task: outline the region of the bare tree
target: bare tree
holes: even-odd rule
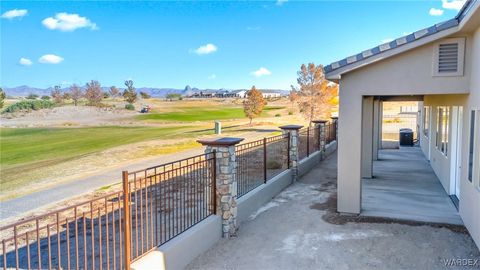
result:
[[[3,89],[1,87],[0,90],[0,108],[3,108],[4,104],[4,101],[6,97],[6,95]]]
[[[103,98],[103,92],[101,88],[101,86],[99,82],[95,80],[91,80],[90,82],[86,84],[85,98],[87,99],[89,105],[97,106],[100,105]]]
[[[297,74],[298,75],[297,82],[299,84],[299,88],[292,87],[292,91],[295,91],[297,96],[295,99],[304,117],[311,122],[313,120],[320,117],[325,118],[331,116],[331,112],[335,98],[338,94],[338,85],[332,83],[325,79],[324,69],[322,65],[315,66],[314,62],[307,65],[303,64]]]
[[[77,84],[73,84],[72,86],[71,84],[69,95],[70,93],[70,96],[73,101],[75,106],[77,106],[78,102],[84,95],[83,91]]]
[[[54,86],[54,90],[51,91],[51,96],[54,100],[55,103],[59,104],[63,102],[64,98],[64,97],[61,91],[61,87],[57,85],[58,86]]]
[[[263,97],[262,93],[253,86],[250,91],[247,92],[247,99],[243,102],[244,112],[246,116],[250,119],[250,125],[252,124],[252,120],[260,115],[266,103],[265,99]]]
[[[111,86],[109,90],[110,95],[114,100],[118,97],[120,92],[118,88],[114,86]]]
[[[132,80],[128,80],[126,81],[125,82],[125,86],[128,87],[124,90],[123,95],[124,98],[127,103],[132,104],[137,100],[137,94],[135,89],[133,86],[133,82]]]

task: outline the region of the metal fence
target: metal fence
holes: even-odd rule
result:
[[[319,128],[312,127],[308,127],[306,128],[300,129],[298,135],[299,135],[298,150],[298,160],[302,160],[308,157],[313,153],[319,150],[320,150],[319,140],[320,133]]]
[[[327,145],[332,142],[336,140],[337,134],[337,123],[335,122],[330,122],[325,125],[325,144]]]
[[[165,243],[216,212],[216,151],[133,172],[123,171],[123,189],[99,197],[12,224],[0,227],[1,250],[0,261],[4,269],[129,269],[130,263],[140,258],[154,248]],[[237,165],[236,169],[237,189],[238,198],[242,196],[289,168],[290,160],[290,132],[235,146]],[[300,159],[307,157],[314,152],[320,150],[319,140],[320,130],[312,127],[300,131],[299,144]],[[326,144],[336,139],[336,123],[326,124]]]
[[[270,137],[255,141],[238,145],[235,147],[237,166],[236,170],[237,190],[237,196],[240,197],[259,186],[280,173],[289,168],[290,135],[288,132],[287,134]]]
[[[127,269],[131,263],[157,246],[165,243],[207,217],[215,213],[215,176],[216,170],[215,151],[139,171],[123,173],[123,189],[106,195],[42,215],[17,222],[0,228],[1,236],[1,266],[5,269]]]
[[[123,268],[124,227],[121,221],[125,216],[122,199],[123,191],[112,193],[46,214],[31,218],[0,228],[2,240],[2,268],[31,269],[118,269]]]
[[[129,201],[131,221],[130,219],[131,245],[126,248],[130,250],[132,262],[154,248],[165,243],[209,216],[215,213],[215,176],[216,172],[215,159],[216,152],[213,152],[138,171],[123,174],[128,180]]]

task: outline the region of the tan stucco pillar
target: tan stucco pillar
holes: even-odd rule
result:
[[[382,140],[383,120],[383,101],[380,101],[379,104],[379,117],[378,121],[379,125],[378,132],[378,148],[379,150],[383,148],[382,144]]]
[[[338,174],[337,211],[345,213],[360,213],[361,205],[361,149],[362,105],[362,96],[353,91],[344,91],[340,90],[339,107],[339,119],[341,119],[338,124]]]
[[[374,97],[363,97],[362,114],[362,132],[361,130],[362,138],[361,150],[362,152],[361,158],[362,166],[362,178],[372,178],[373,174],[373,139],[374,107]]]
[[[380,109],[380,100],[377,98],[375,98],[373,104],[373,140],[372,159],[374,160],[378,160],[378,154],[380,139],[379,141],[380,132],[379,134],[380,122],[379,124],[381,110]]]

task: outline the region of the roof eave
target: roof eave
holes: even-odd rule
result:
[[[341,80],[341,75],[352,71],[362,67],[384,59],[410,50],[415,48],[435,41],[458,32],[460,28],[457,26],[436,33],[421,39],[403,45],[398,47],[370,57],[365,59],[336,69],[325,73],[327,80]]]

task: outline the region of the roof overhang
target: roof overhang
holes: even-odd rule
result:
[[[471,30],[478,26],[480,21],[480,1],[476,0],[469,0],[455,18],[425,29],[418,31],[407,36],[402,37],[391,42],[376,47],[358,54],[333,63],[325,67],[325,74],[327,79],[332,81],[337,82],[341,79],[342,75],[352,71],[413,49],[438,40],[462,31],[463,30]]]

